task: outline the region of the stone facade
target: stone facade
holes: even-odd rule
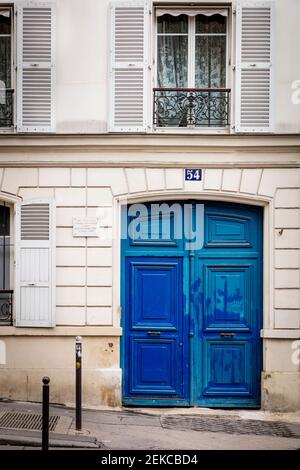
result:
[[[100,162],[91,166],[76,166],[65,163],[68,157],[62,146],[60,155],[62,166],[57,166],[48,156],[48,165],[38,165],[32,160],[27,168],[5,166],[2,170],[1,198],[12,203],[33,198],[52,197],[56,200],[56,327],[52,329],[1,327],[0,336],[6,347],[7,364],[1,365],[0,396],[25,400],[40,400],[40,377],[47,372],[52,378],[52,401],[71,404],[74,399],[74,369],[73,359],[74,337],[81,333],[84,343],[84,404],[91,406],[107,405],[112,406],[121,405],[120,337],[122,333],[120,322],[120,208],[126,202],[194,198],[200,200],[217,200],[264,206],[264,299],[263,328],[264,362],[262,374],[262,408],[267,409],[298,409],[300,400],[299,364],[292,362],[293,346],[300,333],[299,273],[300,268],[300,169],[290,161],[299,156],[288,144],[282,153],[274,155],[273,148],[276,138],[266,139],[272,150],[263,152],[260,167],[253,168],[242,162],[247,152],[237,152],[231,163],[219,165],[220,152],[207,159],[203,147],[202,137],[181,155],[188,167],[198,148],[203,174],[203,182],[184,182],[183,164],[178,165],[171,150],[160,153],[162,145],[153,156],[152,164],[135,165],[132,161],[105,166]],[[72,237],[72,217],[103,215],[102,230],[106,231],[106,237],[94,238]],[[105,154],[100,137],[98,147],[90,151],[89,164],[97,154],[101,160]],[[112,152],[110,157],[123,160],[125,150]],[[231,140],[229,151],[241,143],[238,137]],[[15,161],[22,157],[22,152],[13,152]],[[132,147],[131,161],[140,150]],[[164,161],[158,165],[155,160],[159,154]],[[83,165],[86,154],[77,155]],[[184,146],[184,138],[177,138],[178,144]],[[90,140],[86,142],[87,149],[91,144]]]

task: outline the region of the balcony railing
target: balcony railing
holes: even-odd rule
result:
[[[7,127],[12,127],[13,125],[13,99],[14,89],[8,89],[0,88],[0,128]]]
[[[12,325],[13,323],[13,290],[0,290],[0,325]]]
[[[154,101],[153,112],[153,122],[155,127],[160,128],[170,127],[185,128],[226,127],[229,125],[230,93],[231,90],[226,88],[153,88]]]

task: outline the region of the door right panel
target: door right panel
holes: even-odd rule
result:
[[[243,208],[239,206],[208,203],[205,216],[205,247],[197,253],[195,271],[195,275],[199,286],[199,294],[194,298],[197,303],[194,307],[195,314],[196,334],[193,350],[197,373],[195,384],[195,403],[199,406],[239,407],[258,407],[260,398],[261,345],[260,333],[262,314],[262,281],[261,214],[258,208]]]

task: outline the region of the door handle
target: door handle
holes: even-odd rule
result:
[[[159,335],[162,333],[159,331],[147,331],[147,334],[150,335]]]
[[[233,337],[237,334],[233,332],[220,332],[220,334],[219,332],[220,336],[227,337]]]

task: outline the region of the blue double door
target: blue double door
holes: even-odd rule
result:
[[[164,203],[177,208],[164,219],[162,211],[151,217],[151,203],[146,206],[148,211],[135,212],[139,217],[133,216],[134,211],[127,207],[123,212],[122,269],[122,306],[123,336],[122,341],[123,403],[128,405],[234,407],[259,407],[260,401],[261,341],[260,332],[262,320],[262,214],[260,208],[230,204],[210,202],[204,203],[204,219],[197,220],[197,201],[176,202]],[[204,240],[200,247],[191,243],[191,232],[196,236],[198,231],[199,240]],[[187,204],[191,207],[187,212],[183,206]],[[184,228],[180,237],[180,227]]]

